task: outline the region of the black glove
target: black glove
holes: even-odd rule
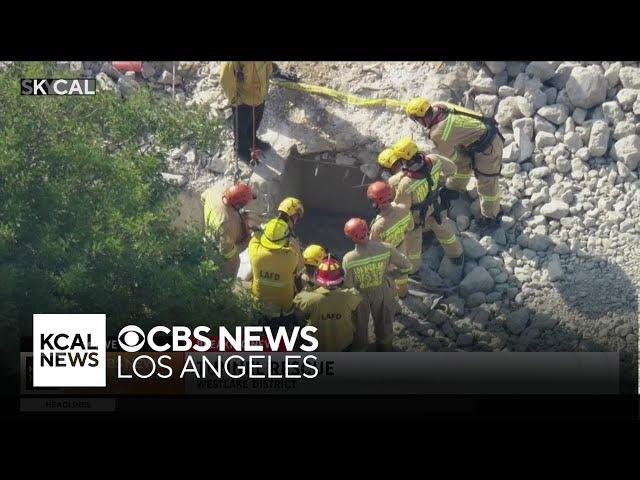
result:
[[[272,76],[276,78],[279,78],[283,80],[295,82],[298,82],[298,77],[296,73],[281,70],[274,62],[273,65],[273,71]]]
[[[450,201],[454,200],[459,198],[460,195],[458,191],[452,190],[445,187],[442,187],[439,192],[439,195],[442,202],[448,205]]]

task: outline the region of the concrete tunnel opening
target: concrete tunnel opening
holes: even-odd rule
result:
[[[305,208],[305,215],[296,227],[296,233],[304,247],[315,242],[340,258],[353,248],[353,243],[344,236],[343,228],[345,223],[350,217],[359,216],[369,221],[375,214],[366,197],[366,189],[371,180],[360,169],[358,165],[340,165],[331,160],[325,160],[320,157],[313,158],[297,156],[290,158],[280,179],[283,196],[295,196],[301,200]]]

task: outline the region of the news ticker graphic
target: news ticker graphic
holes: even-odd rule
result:
[[[303,363],[306,356],[290,352],[274,352],[258,355],[241,352],[206,353],[188,352],[139,352],[135,354],[126,352],[107,352],[107,382],[104,388],[81,387],[49,388],[34,387],[32,381],[32,352],[21,352],[21,392],[22,396],[127,395],[250,395],[254,394],[297,395],[476,394],[614,394],[619,392],[619,358],[617,353],[607,352],[554,353],[482,352],[475,353],[459,352],[365,352],[315,353],[307,366]],[[168,376],[161,378],[158,373],[160,358],[163,354],[171,358],[164,363]],[[132,367],[135,358],[143,358],[137,367]]]
[[[39,78],[22,78],[20,81],[20,94],[28,96],[56,96],[79,95],[96,95],[96,78],[54,78],[45,79]]]

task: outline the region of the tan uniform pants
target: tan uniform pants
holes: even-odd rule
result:
[[[363,290],[359,291],[363,298],[358,308],[357,315],[356,330],[354,334],[353,351],[365,351],[368,345],[368,328],[370,316],[373,317],[377,348],[380,351],[391,351],[392,347],[393,331],[393,320],[398,309],[398,305],[394,295],[394,286],[389,278],[385,277],[382,287]]]
[[[481,214],[488,218],[495,218],[499,212],[500,208],[500,193],[498,180],[500,175],[486,176],[481,173],[493,174],[499,172],[501,168],[503,143],[497,134],[491,144],[484,152],[475,154],[476,177],[477,189],[480,200]],[[457,173],[453,176],[447,179],[446,184],[448,188],[459,191],[465,191],[470,180],[474,173],[472,169],[470,156],[459,152],[455,159],[457,169]]]
[[[448,218],[443,218],[441,224],[437,224],[435,217],[432,215],[425,219],[424,231],[433,231],[436,238],[442,247],[447,258],[456,258],[463,254],[463,248],[459,239],[456,235],[455,230],[450,219]]]

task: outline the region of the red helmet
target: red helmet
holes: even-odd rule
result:
[[[344,232],[346,236],[356,243],[363,243],[366,239],[368,235],[368,226],[365,220],[358,218],[353,218],[346,222],[344,228]]]
[[[344,274],[339,262],[330,256],[324,259],[319,265],[315,275],[315,283],[320,286],[325,287],[330,287],[338,285],[342,283],[344,279]]]
[[[392,199],[392,194],[390,186],[387,182],[381,181],[377,181],[368,186],[367,192],[367,196],[376,206],[380,206],[391,201]]]
[[[224,190],[223,197],[229,205],[235,208],[241,208],[243,207],[252,200],[255,199],[250,187],[245,183],[240,183],[233,185],[229,186]]]

